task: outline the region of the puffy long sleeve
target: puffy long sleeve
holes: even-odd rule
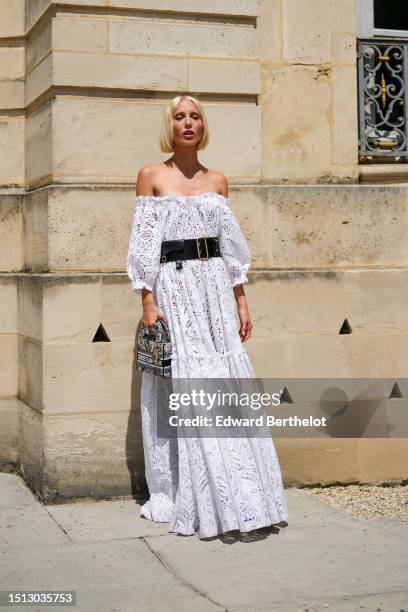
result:
[[[236,218],[226,200],[222,205],[222,213],[220,221],[219,243],[222,257],[226,265],[231,281],[231,287],[248,281],[247,272],[251,263],[251,253],[248,244]]]
[[[160,255],[163,230],[163,222],[164,218],[163,207],[152,198],[148,196],[136,196],[132,227],[130,237],[126,263],[127,273],[131,281],[133,293],[140,294],[143,287],[153,291],[154,282],[160,266]]]

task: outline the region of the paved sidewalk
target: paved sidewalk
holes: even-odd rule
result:
[[[20,477],[10,474],[0,474],[0,590],[76,590],[77,607],[0,607],[0,610],[78,610],[85,612],[136,612],[287,612],[332,610],[342,612],[357,611],[408,612],[408,525],[391,520],[371,520],[356,518],[331,507],[302,489],[286,489],[290,524],[257,541],[226,543],[217,538],[201,542],[197,536],[180,536],[166,532],[169,525],[153,523],[139,516],[139,502],[132,500],[89,502],[44,506],[33,496]]]

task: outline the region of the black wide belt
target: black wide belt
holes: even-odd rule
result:
[[[210,257],[221,256],[218,237],[200,237],[192,239],[169,240],[161,242],[161,248],[160,263],[165,263],[169,261],[175,261],[199,258],[198,259],[206,260]],[[182,267],[181,261],[177,267]]]

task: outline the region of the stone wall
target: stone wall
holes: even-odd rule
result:
[[[355,182],[358,178],[358,154],[356,59],[356,0],[262,0],[258,22],[260,43],[262,131],[262,181],[266,183],[338,183]]]
[[[1,421],[0,462],[2,469],[19,471],[45,501],[139,493],[144,490],[142,441],[139,405],[140,377],[134,368],[135,332],[142,312],[124,269],[132,218],[136,175],[139,166],[168,158],[157,149],[161,115],[167,100],[180,93],[193,93],[204,102],[210,125],[210,146],[199,155],[203,164],[222,170],[229,178],[231,203],[251,246],[253,261],[246,290],[255,331],[247,347],[258,377],[397,377],[405,376],[408,326],[405,306],[407,257],[405,238],[407,187],[403,184],[378,186],[358,184],[355,24],[355,1],[307,0],[191,0],[26,0],[0,0],[0,417]],[[407,478],[408,454],[404,439],[275,439],[286,484],[397,480]],[[345,318],[351,326],[352,334],[338,334]]]
[[[25,68],[25,23],[24,0],[0,0],[0,7],[0,187],[24,188],[25,161],[24,146],[25,114],[24,86]]]

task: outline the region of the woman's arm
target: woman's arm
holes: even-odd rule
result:
[[[155,326],[157,319],[161,319],[167,323],[166,317],[158,307],[155,301],[152,291],[144,287],[141,290],[141,295],[143,311],[143,324],[150,326]],[[151,165],[145,165],[139,169],[136,184],[136,196],[154,196],[154,186],[155,168]]]
[[[240,321],[240,326],[239,333],[241,341],[244,342],[251,337],[252,323],[250,318],[248,305],[246,296],[242,282],[233,286],[234,294],[237,306],[237,310]],[[228,198],[228,178],[220,172],[220,190],[221,194]]]

